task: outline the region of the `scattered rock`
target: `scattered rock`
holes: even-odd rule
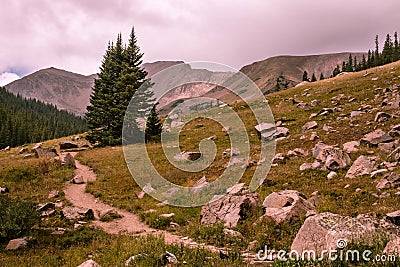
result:
[[[160,217],[167,218],[171,218],[175,216],[175,213],[169,213],[167,214],[161,214]]]
[[[380,190],[384,189],[388,189],[393,188],[400,186],[400,176],[396,173],[392,172],[384,177],[383,179],[379,181],[376,187],[376,188]]]
[[[289,136],[290,133],[288,128],[284,127],[276,127],[275,138],[283,138]]]
[[[77,184],[83,184],[85,183],[84,179],[82,175],[77,175],[72,179],[72,183]]]
[[[61,150],[70,149],[72,149],[79,148],[79,147],[78,143],[70,141],[62,141],[64,142],[60,142],[59,145]]]
[[[259,135],[261,139],[265,141],[270,141],[273,137],[274,139],[274,135],[276,132],[276,126],[272,123],[262,123],[256,126],[255,127],[255,128]]]
[[[75,168],[76,168],[75,160],[73,156],[69,153],[67,153],[64,158],[62,162],[62,164],[67,166],[71,166]]]
[[[360,215],[355,218],[342,216],[336,214],[325,212],[307,218],[297,234],[291,246],[291,250],[296,251],[301,255],[306,250],[311,250],[318,251],[327,250],[325,251],[333,250],[352,241],[373,239],[378,227],[380,229],[386,226],[385,231],[390,234],[389,228],[394,229],[373,217],[366,215]]]
[[[323,130],[330,133],[335,132],[337,131],[335,130],[334,129],[334,128],[326,124],[323,125]]]
[[[38,147],[40,148],[33,149],[32,148],[33,152],[37,158],[45,158],[54,157],[58,156],[57,152],[55,148],[51,148],[47,147],[48,148],[44,148]]]
[[[9,241],[5,249],[8,250],[16,250],[21,248],[26,247],[28,242],[27,242],[26,238],[16,238],[18,239],[13,239]]]
[[[386,219],[394,224],[398,226],[400,226],[400,210],[397,210],[397,211],[390,213],[386,214]]]
[[[351,163],[351,160],[348,154],[338,148],[324,144],[323,142],[318,142],[314,147],[312,150],[312,153],[315,158],[323,163],[322,169],[324,170],[328,169],[334,171],[338,169],[343,168],[347,166]]]
[[[72,220],[87,219],[94,219],[94,213],[92,209],[91,209],[76,207],[66,206],[68,207],[63,208],[61,212],[62,217],[63,217],[68,220]]]
[[[388,155],[393,152],[396,148],[400,146],[399,141],[400,140],[395,140],[392,142],[386,143],[382,143],[378,144],[378,147],[382,153]]]
[[[145,195],[145,193],[142,189],[142,191],[138,193],[136,193],[136,195],[138,199],[142,199]]]
[[[79,265],[78,267],[101,267],[100,265],[93,260],[91,259],[88,260]]]
[[[392,116],[392,115],[385,112],[378,112],[375,117],[374,121],[377,122],[384,122],[393,117]]]
[[[281,153],[277,153],[274,157],[273,159],[273,163],[285,163],[287,158],[285,154]]]
[[[238,156],[240,154],[240,150],[236,148],[229,148],[225,150],[222,154],[222,156],[223,158],[228,157]]]
[[[359,116],[363,114],[365,114],[365,112],[359,111],[351,111],[350,116],[350,117],[354,117]]]
[[[202,153],[198,152],[185,152],[184,151],[183,156],[186,160],[194,161],[198,159],[202,156]]]
[[[316,101],[315,99],[311,101],[310,105],[313,107],[321,105],[321,101],[317,100]]]
[[[385,247],[383,251],[383,254],[388,255],[400,255],[400,237],[398,237],[394,239],[389,241]]]
[[[231,229],[225,228],[224,227],[223,232],[224,234],[229,235],[235,237],[243,237],[241,233],[237,231]]]
[[[346,174],[345,178],[354,178],[359,176],[368,175],[373,171],[376,165],[376,161],[379,159],[376,157],[368,157],[363,155],[356,159],[356,160],[350,168]]]
[[[376,146],[381,143],[385,143],[393,141],[393,139],[390,135],[386,133],[382,130],[380,129],[378,129],[374,131],[365,135],[364,136],[360,141],[360,144],[364,144],[368,146]]]
[[[169,264],[177,264],[178,262],[178,261],[175,255],[167,251],[159,257],[160,261],[160,262],[162,266]]]
[[[9,189],[6,187],[0,187],[0,194],[4,194],[9,193]]]
[[[319,139],[319,137],[317,133],[316,132],[312,132],[309,140],[312,141],[316,141],[314,140]]]
[[[29,151],[27,147],[24,147],[19,150],[19,154],[23,154],[28,152]]]
[[[360,142],[358,141],[349,141],[351,142],[347,142],[343,144],[343,150],[348,153],[354,153],[358,151],[359,149],[355,147],[359,147],[360,146]]]
[[[312,121],[305,123],[302,127],[302,131],[305,132],[312,129],[316,129],[318,126],[318,125],[316,121]]]
[[[333,179],[337,177],[337,173],[333,171],[331,171],[327,176],[327,178],[330,179],[328,180]]]
[[[390,130],[388,134],[393,137],[399,137],[400,135],[400,124],[393,126],[391,130]]]
[[[33,156],[33,154],[27,154],[22,157],[25,159],[32,158]]]
[[[375,178],[376,176],[380,174],[389,171],[386,169],[381,169],[371,172],[370,176],[371,178]]]
[[[262,205],[265,213],[261,218],[271,218],[279,223],[284,221],[288,221],[293,219],[297,220],[305,216],[308,210],[315,209],[314,205],[307,201],[306,197],[297,191],[293,190],[285,190],[278,193],[275,192],[266,197]]]
[[[321,163],[317,161],[312,162],[314,163],[304,163],[299,167],[300,171],[302,171],[310,169],[317,169],[321,167]]]
[[[48,196],[48,199],[54,198],[59,196],[59,191],[55,190],[51,190]]]
[[[116,209],[110,208],[109,209],[103,210],[99,212],[99,217],[100,219],[113,214],[118,215],[118,213],[114,210]]]
[[[202,224],[207,225],[213,224],[217,222],[224,222],[225,227],[235,227],[239,221],[246,218],[250,214],[254,212],[258,205],[258,193],[250,193],[247,187],[244,183],[240,183],[231,188],[227,190],[228,194],[219,199],[208,204],[202,207],[200,218]]]

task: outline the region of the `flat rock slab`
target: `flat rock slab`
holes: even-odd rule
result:
[[[378,129],[374,131],[365,135],[364,136],[360,141],[360,144],[364,144],[368,146],[378,146],[378,144],[383,143],[385,143],[393,141],[393,137],[392,137],[381,129]]]
[[[17,239],[13,239],[9,241],[6,247],[6,250],[16,250],[27,246],[27,240],[24,238],[19,238]]]

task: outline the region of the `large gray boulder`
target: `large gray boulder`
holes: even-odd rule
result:
[[[48,147],[44,148],[39,147],[37,148],[32,149],[33,152],[37,158],[49,158],[58,156],[56,149]]]
[[[270,218],[279,223],[284,221],[297,220],[305,216],[308,211],[315,209],[315,206],[307,200],[305,196],[297,191],[293,190],[285,190],[278,193],[274,192],[267,196],[264,201],[262,206],[265,213],[261,218]]]
[[[62,217],[68,220],[72,220],[89,219],[94,219],[94,213],[92,209],[91,209],[76,207],[66,206],[68,207],[63,208],[61,212]]]
[[[79,144],[77,142],[69,141],[63,141],[59,143],[59,145],[61,150],[70,149],[74,149],[79,148]]]
[[[67,153],[64,158],[62,162],[64,165],[69,166],[76,168],[76,165],[74,157],[69,153]]]
[[[382,230],[391,236],[396,236],[398,233],[398,228],[394,225],[388,223],[388,222],[379,220],[373,216],[365,215],[360,215],[354,218],[326,212],[312,216],[307,218],[297,234],[291,246],[291,250],[297,251],[301,255],[305,251],[313,250],[320,253],[323,250],[334,250],[338,248],[343,248],[343,245],[352,241],[365,241],[374,239],[378,230]]]
[[[245,184],[241,183],[236,185],[228,190],[229,191],[225,196],[202,207],[200,218],[202,224],[206,225],[210,225],[219,222],[223,222],[225,227],[235,227],[239,221],[245,219],[249,215],[255,212],[258,206],[258,202],[259,198],[257,193],[251,193]]]
[[[275,137],[276,129],[277,131],[275,124],[271,123],[262,123],[260,124],[255,126],[256,131],[258,132],[259,136],[262,140],[267,141],[271,140]]]
[[[393,141],[393,138],[387,133],[380,129],[378,129],[365,135],[364,136],[360,141],[360,144],[363,144],[369,146],[378,146],[378,144],[383,143],[385,143]]]
[[[345,168],[347,166],[351,163],[351,160],[348,154],[342,150],[338,148],[324,144],[323,142],[318,142],[312,150],[312,154],[315,158],[323,163],[322,169],[325,170],[329,170],[334,171],[341,168]]]
[[[354,178],[359,176],[368,175],[375,169],[378,158],[376,157],[370,157],[362,155],[360,157],[356,159],[346,174],[345,178]]]

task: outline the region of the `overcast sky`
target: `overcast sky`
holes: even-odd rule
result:
[[[161,60],[210,61],[226,64],[235,68],[276,55],[299,55],[351,51],[366,51],[374,46],[374,35],[379,34],[382,42],[386,33],[393,35],[394,31],[400,31],[399,14],[400,0],[369,1],[363,0],[250,0],[246,1],[210,0],[116,0],[112,1],[100,0],[2,0],[0,7],[0,85],[16,77],[13,73],[22,76],[40,69],[52,66],[83,74],[97,73],[103,55],[109,40],[115,40],[117,33],[122,32],[124,41],[127,41],[131,27],[135,26],[137,38],[146,63]]]

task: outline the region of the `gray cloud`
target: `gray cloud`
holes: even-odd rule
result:
[[[398,29],[398,12],[400,5],[398,0],[375,1],[353,0],[318,1],[308,0],[299,1],[291,0],[214,1],[210,0],[196,1],[174,0],[169,1],[159,0],[142,1],[134,0],[101,1],[59,0],[10,0],[3,1],[0,13],[0,32],[2,37],[0,41],[0,73],[8,71],[24,74],[46,67],[53,66],[84,74],[97,72],[108,41],[114,40],[118,32],[122,32],[126,41],[131,27],[135,26],[138,41],[145,56],[144,61],[169,60],[200,61],[214,61],[238,68],[254,61],[281,54],[310,54],[349,51],[365,51],[372,47],[375,34],[379,34],[382,41],[386,33],[392,33]]]

